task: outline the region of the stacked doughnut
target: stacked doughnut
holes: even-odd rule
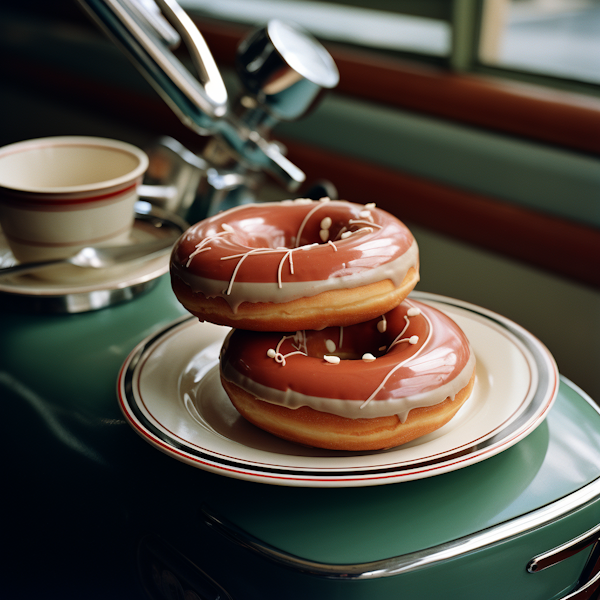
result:
[[[306,199],[239,206],[199,222],[182,235],[173,249],[170,271],[173,290],[184,307],[201,320],[232,327],[221,350],[220,368],[222,385],[239,413],[257,426],[287,440],[322,448],[363,451],[394,447],[431,432],[448,422],[470,395],[473,386],[475,359],[466,336],[450,318],[430,306],[406,298],[419,280],[419,249],[409,229],[395,217],[371,204],[363,205],[323,198],[318,201]]]

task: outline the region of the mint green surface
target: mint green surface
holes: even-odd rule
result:
[[[166,456],[136,435],[119,412],[115,389],[118,371],[131,350],[145,338],[185,313],[171,291],[168,278],[163,277],[157,287],[129,302],[105,310],[76,315],[30,315],[8,310],[0,312],[0,397],[4,408],[3,434],[0,440],[9,526],[3,540],[12,553],[2,567],[14,582],[27,581],[30,596],[54,589],[64,598],[106,598],[125,591],[128,600],[146,597],[140,587],[136,564],[139,545],[146,535],[159,535],[191,562],[205,569],[238,599],[370,598],[417,597],[424,600],[438,598],[442,580],[447,599],[507,598],[530,600],[552,598],[575,582],[585,559],[584,552],[556,568],[531,576],[523,569],[530,558],[582,533],[600,521],[600,502],[531,534],[419,571],[368,581],[334,581],[283,568],[251,552],[205,525],[201,510],[203,506],[280,551],[324,564],[354,564],[387,559],[436,546],[518,517],[576,491],[600,475],[600,415],[564,381],[548,418],[537,430],[514,447],[479,464],[428,479],[374,487],[326,489],[290,488],[246,482],[205,472]],[[86,594],[92,582],[97,595]],[[513,594],[515,582],[525,591]],[[70,564],[69,578],[61,571]],[[36,564],[34,576],[26,567]]]
[[[522,442],[490,459],[458,471],[416,481],[374,487],[322,489],[280,487],[225,478],[185,466],[185,479],[202,490],[204,503],[255,537],[288,553],[323,563],[361,563],[403,555],[447,542],[519,516],[573,492],[600,475],[600,416],[589,404],[580,401],[573,390],[562,383],[556,404],[547,420]],[[77,315],[56,316],[4,315],[0,320],[2,335],[0,383],[27,391],[28,396],[42,398],[49,405],[95,419],[121,419],[114,390],[120,366],[136,344],[185,312],[173,296],[168,279],[163,278],[157,288],[130,302],[108,309]],[[171,468],[180,469],[173,458]],[[553,436],[561,442],[549,443]]]
[[[536,431],[514,447],[481,463],[447,474],[421,480],[376,487],[315,490],[306,488],[296,489],[224,481],[208,502],[214,510],[263,541],[289,553],[317,562],[340,564],[375,561],[418,551],[471,534],[517,517],[561,498],[600,476],[600,416],[589,405],[577,401],[577,395],[563,383],[555,406],[547,420]],[[254,502],[239,502],[240,493]]]
[[[167,277],[162,277],[156,288],[137,297],[134,301],[122,303],[107,309],[71,315],[33,315],[4,310],[0,317],[0,373],[28,387],[31,391],[49,399],[59,401],[64,408],[75,408],[97,414],[119,416],[115,400],[116,378],[121,365],[134,346],[160,327],[185,313],[173,294]]]

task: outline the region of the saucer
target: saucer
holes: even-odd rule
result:
[[[0,302],[33,312],[52,313],[77,313],[100,309],[132,298],[154,286],[159,277],[168,272],[169,266],[169,253],[144,261],[136,261],[104,269],[83,269],[69,265],[64,272],[65,276],[58,280],[41,279],[32,274],[17,275],[0,279]],[[138,212],[130,235],[130,244],[142,243],[162,237],[173,237],[173,242],[186,229],[187,224],[176,216],[166,215],[164,211],[146,205],[143,212]],[[7,267],[16,263],[5,237],[0,229],[0,267]]]

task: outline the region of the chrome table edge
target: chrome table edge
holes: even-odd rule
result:
[[[571,515],[597,500],[600,496],[600,476],[580,489],[548,505],[507,522],[496,525],[453,541],[412,553],[375,561],[355,564],[330,564],[307,560],[291,554],[265,543],[229,521],[220,517],[206,505],[200,508],[206,524],[239,545],[294,570],[332,579],[344,579],[367,580],[394,576],[413,571],[503,542],[539,528],[559,519]],[[567,379],[561,376],[561,381],[574,390],[600,414],[600,410],[588,395]],[[579,538],[565,544],[575,543]]]

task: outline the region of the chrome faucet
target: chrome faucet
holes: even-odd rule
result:
[[[211,137],[201,154],[196,156],[170,138],[163,139],[158,145],[179,159],[178,177],[186,183],[179,187],[171,182],[163,187],[164,195],[154,192],[151,200],[193,221],[222,209],[257,199],[265,172],[269,172],[290,192],[296,191],[305,181],[305,173],[285,157],[285,147],[268,137],[276,122],[298,120],[315,106],[324,91],[337,86],[339,75],[335,63],[323,46],[309,34],[289,23],[273,20],[241,42],[236,56],[236,70],[243,90],[232,103],[215,61],[200,32],[185,11],[173,0],[78,0],[87,12],[127,55],[185,125],[200,135]],[[187,47],[196,75],[192,74],[171,51],[182,41]]]

